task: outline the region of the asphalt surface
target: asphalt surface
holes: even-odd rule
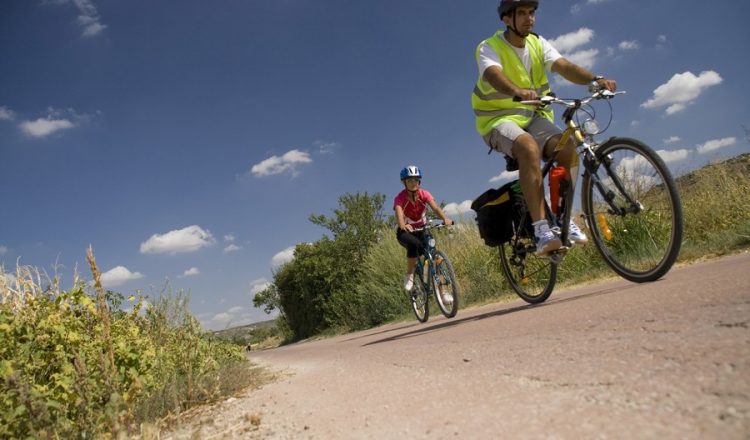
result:
[[[750,253],[673,268],[665,278],[654,283],[634,284],[620,279],[555,292],[547,302],[534,307],[518,301],[460,310],[455,318],[431,317],[429,323],[405,322],[322,340],[309,341],[249,354],[251,360],[280,373],[279,381],[194,413],[190,423],[163,438],[389,439],[393,438],[550,439],[607,438],[750,439]]]

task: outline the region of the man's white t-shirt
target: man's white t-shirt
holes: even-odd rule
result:
[[[485,70],[491,66],[498,66],[502,69],[502,65],[496,52],[487,42],[483,42],[479,48],[478,65],[480,77],[482,77]],[[545,70],[550,72],[553,63],[562,56],[544,37],[538,36],[540,42],[542,46],[544,54],[544,58]],[[528,48],[528,44],[521,48],[514,46],[508,42],[508,45],[515,50],[519,57],[522,61],[527,71],[530,72],[531,62]],[[500,36],[506,41],[504,34]]]

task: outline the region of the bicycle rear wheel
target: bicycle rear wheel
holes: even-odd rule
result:
[[[509,242],[502,244],[499,248],[499,256],[502,264],[502,268],[507,281],[518,296],[528,303],[535,304],[545,302],[552,292],[556,282],[557,264],[547,257],[536,256],[536,246],[531,238],[514,237]]]
[[[455,316],[458,310],[459,304],[460,288],[456,278],[452,264],[448,257],[441,251],[437,251],[434,258],[435,270],[435,276],[432,277],[433,288],[438,306],[444,316],[451,318]],[[452,299],[451,302],[444,301],[449,294]]]
[[[621,276],[633,282],[646,282],[658,279],[668,272],[674,263],[680,250],[683,231],[683,215],[680,199],[672,176],[662,159],[649,147],[639,141],[628,138],[612,138],[596,150],[597,165],[594,176],[588,171],[584,174],[582,185],[582,206],[594,243],[608,265]]]

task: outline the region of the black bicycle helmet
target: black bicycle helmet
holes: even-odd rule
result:
[[[522,6],[532,6],[536,9],[539,5],[539,0],[501,0],[500,4],[498,7],[498,13],[500,18],[510,13],[512,13],[515,8]]]

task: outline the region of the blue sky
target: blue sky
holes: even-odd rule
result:
[[[400,186],[397,175],[402,166],[414,163],[424,170],[424,184],[455,218],[482,191],[507,181],[502,157],[488,152],[475,130],[469,97],[477,76],[474,47],[497,29],[496,0],[384,0],[369,2],[334,0],[219,0],[215,1],[7,0],[0,3],[0,185],[6,197],[0,222],[0,264],[12,272],[18,262],[52,272],[56,262],[64,285],[71,283],[75,269],[89,278],[84,252],[91,244],[108,288],[125,292],[158,293],[167,279],[173,289],[191,293],[191,309],[206,328],[219,329],[269,318],[252,306],[252,295],[272,280],[273,268],[289,259],[295,243],[315,241],[327,232],[307,220],[310,214],[332,215],[339,196],[350,191],[387,194],[387,213]],[[628,94],[615,100],[614,122],[607,133],[640,138],[662,153],[676,174],[750,150],[747,84],[750,4],[736,1],[546,0],[538,11],[536,31],[552,41],[566,57],[616,81]],[[575,96],[584,90],[553,78],[554,89],[561,97]]]

